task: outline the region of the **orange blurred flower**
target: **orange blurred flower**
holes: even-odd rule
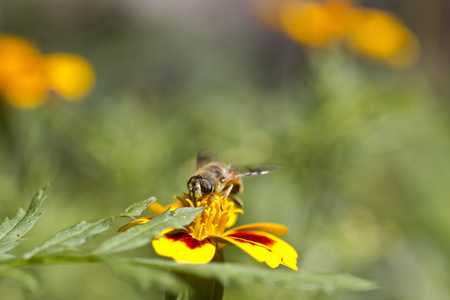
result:
[[[419,42],[417,38],[397,17],[390,13],[384,11],[373,9],[358,9],[353,12],[350,22],[347,41],[351,49],[374,59],[386,62],[397,67],[406,67],[411,65],[417,60],[420,50]]]
[[[292,39],[308,45],[316,47],[321,47],[338,38],[342,37],[347,32],[347,20],[353,6],[351,2],[344,0],[332,0],[324,3],[313,1],[287,1],[280,7],[280,22],[285,31]]]
[[[401,20],[391,13],[379,10],[359,7],[356,2],[349,0],[326,0],[322,1],[306,0],[256,0],[255,11],[262,21],[273,28],[281,30],[293,40],[307,46],[315,48],[322,48],[336,42],[343,42],[355,52],[376,60],[384,62],[396,67],[407,67],[413,64],[419,56],[420,46],[417,37],[403,24]]]
[[[94,70],[90,64],[83,58],[76,55],[68,54],[56,54],[44,56],[39,51],[33,44],[22,38],[12,35],[0,34],[0,94],[4,95],[4,100],[13,106],[17,108],[29,109],[38,107],[44,104],[48,99],[50,89],[64,99],[71,100],[79,99],[87,94],[91,89],[95,80]]]

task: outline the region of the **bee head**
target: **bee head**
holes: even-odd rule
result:
[[[194,205],[196,205],[197,201],[202,198],[209,195],[213,192],[213,186],[211,182],[207,179],[199,175],[195,175],[190,177],[187,183],[187,185],[190,197],[194,202]]]

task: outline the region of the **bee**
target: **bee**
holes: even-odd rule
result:
[[[187,184],[189,194],[195,205],[205,197],[211,195],[224,195],[223,199],[229,197],[238,206],[243,208],[243,202],[236,196],[243,192],[243,186],[241,178],[246,177],[265,174],[280,169],[280,165],[268,164],[255,164],[233,165],[226,165],[218,162],[218,159],[215,153],[208,149],[206,149],[199,152],[197,159],[197,172],[189,178]]]

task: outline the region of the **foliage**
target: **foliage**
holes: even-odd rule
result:
[[[37,284],[32,275],[17,268],[29,265],[42,265],[56,263],[79,263],[88,262],[105,264],[121,277],[131,281],[134,286],[157,286],[162,284],[172,292],[179,292],[189,287],[174,275],[166,274],[164,278],[159,270],[176,272],[184,275],[195,275],[206,278],[213,278],[227,284],[232,281],[241,282],[252,282],[261,284],[274,285],[297,289],[307,289],[333,291],[363,291],[372,289],[376,286],[369,282],[346,274],[314,274],[306,271],[298,273],[282,271],[271,271],[253,267],[234,264],[186,265],[155,259],[132,257],[116,257],[109,254],[135,249],[146,245],[163,230],[170,227],[176,229],[190,224],[204,208],[179,208],[174,211],[167,210],[162,214],[156,217],[150,222],[137,226],[103,241],[97,248],[89,250],[82,250],[78,247],[108,230],[116,219],[122,217],[135,218],[156,199],[152,198],[131,205],[122,213],[91,223],[83,221],[55,234],[39,246],[21,255],[16,256],[4,254],[14,248],[24,239],[22,238],[33,226],[42,213],[35,214],[45,198],[46,186],[36,193],[27,212],[21,209],[18,214],[11,220],[7,218],[0,226],[2,235],[0,242],[2,253],[0,265],[0,276],[18,281],[32,291],[37,291]],[[153,270],[150,272],[139,272],[135,267],[143,267]]]
[[[227,277],[225,299],[300,299],[304,300],[353,299],[448,299],[450,294],[450,221],[448,217],[450,165],[448,44],[444,35],[449,7],[441,3],[400,1],[352,2],[365,26],[352,33],[359,45],[346,44],[346,38],[333,38],[325,47],[313,48],[294,42],[275,26],[262,23],[253,10],[246,10],[246,1],[84,1],[68,0],[63,2],[3,0],[0,5],[0,30],[30,41],[44,53],[76,53],[91,63],[97,76],[93,91],[81,102],[61,101],[45,88],[46,104],[36,109],[20,111],[0,98],[0,218],[11,217],[1,225],[3,238],[1,260],[0,299],[124,299],[137,300],[163,298],[162,285],[181,293],[186,287],[179,277],[170,276],[172,266],[213,273],[216,266],[179,266],[156,257],[149,245],[115,253],[93,255],[95,250],[117,235],[117,229],[130,220],[117,217],[128,204],[153,194],[166,206],[174,196],[186,192],[186,181],[195,171],[195,156],[201,148],[214,148],[223,163],[277,163],[283,168],[268,175],[244,178],[244,213],[236,226],[264,221],[285,224],[291,230],[284,238],[299,254],[297,278],[304,284],[323,274],[346,273],[378,283],[380,288],[362,293],[327,293],[328,288],[293,290],[284,282],[257,284],[260,278],[249,274],[249,281]],[[408,69],[396,70],[352,52],[364,42],[376,52],[390,45],[381,40],[395,38],[384,30],[399,22],[417,38],[418,61]],[[16,211],[18,207],[27,207],[35,190],[50,181],[44,216],[31,228],[14,226],[36,220],[41,212]],[[228,266],[262,267],[242,252],[226,246],[224,253]],[[328,17],[335,12],[330,5],[348,0],[314,1],[331,4],[318,10],[318,29],[338,29]],[[303,0],[255,0],[270,4],[296,3]],[[276,276],[279,270],[260,269],[262,276],[267,271]],[[129,211],[136,219],[141,208]],[[129,237],[135,244],[131,248],[145,241]],[[389,14],[364,14],[374,10]],[[166,265],[156,268],[158,262]]]

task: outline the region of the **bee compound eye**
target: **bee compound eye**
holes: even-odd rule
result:
[[[212,183],[208,180],[204,178],[202,178],[200,182],[201,190],[203,194],[203,195],[207,195],[211,194],[213,190]]]

